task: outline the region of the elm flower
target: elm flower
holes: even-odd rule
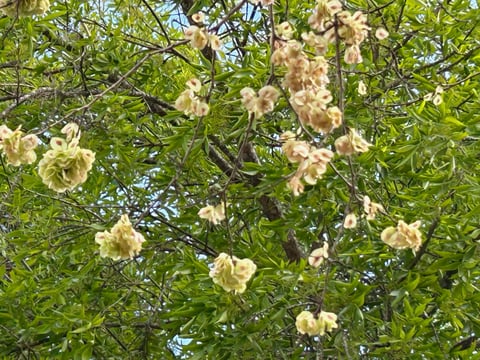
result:
[[[268,85],[260,89],[257,96],[254,90],[248,87],[244,88],[240,91],[242,98],[242,103],[249,112],[254,114],[256,120],[266,113],[273,111],[274,107],[279,95],[278,91],[272,86]]]
[[[218,205],[216,206],[209,205],[200,209],[198,213],[198,216],[203,219],[206,219],[216,225],[218,224],[225,219],[225,205],[223,201]]]
[[[442,95],[444,91],[442,87],[441,86],[437,86],[435,90],[436,91],[432,93],[432,92],[425,95],[424,98],[425,101],[432,101],[435,106],[436,106],[440,105],[443,101]]]
[[[356,227],[357,223],[357,219],[355,214],[353,213],[349,213],[345,218],[344,223],[343,225],[345,229],[352,229]]]
[[[326,332],[330,332],[333,328],[337,328],[338,326],[336,322],[337,320],[337,315],[333,313],[321,311],[316,318],[310,311],[302,311],[296,318],[296,327],[298,332],[302,334],[307,334],[310,336],[323,336]]]
[[[100,245],[100,257],[109,257],[115,260],[130,259],[139,254],[142,248],[142,243],[145,242],[143,235],[135,231],[128,217],[125,213],[113,227],[111,231],[97,232],[95,236],[95,242]]]
[[[91,169],[96,155],[90,150],[80,148],[78,145],[80,137],[80,132],[76,124],[70,123],[63,128],[61,132],[67,135],[67,141],[61,138],[55,137],[51,139],[50,144],[51,149],[45,153],[39,163],[39,174],[44,184],[55,191],[61,193],[72,189],[86,181],[88,173]]]
[[[290,23],[286,22],[282,22],[282,23],[275,26],[275,31],[276,35],[285,40],[290,40],[293,36],[294,31],[293,28]]]
[[[0,11],[7,15],[11,17],[19,17],[36,15],[40,15],[45,13],[49,8],[50,4],[49,0],[18,0],[14,1],[10,0],[0,0]]]
[[[36,159],[36,155],[34,150],[38,144],[38,139],[36,135],[32,134],[24,136],[20,126],[14,131],[10,130],[5,124],[0,127],[0,147],[6,156],[8,163],[14,166],[19,166],[22,164],[32,164]]]
[[[384,209],[382,205],[371,201],[369,197],[370,196],[365,195],[363,199],[363,203],[364,211],[367,214],[366,219],[369,220],[374,220],[376,216],[377,212],[384,212]]]
[[[309,255],[308,260],[309,264],[313,267],[318,268],[324,261],[324,260],[328,258],[328,252],[329,246],[327,242],[324,242],[323,247],[313,250],[311,254]]]
[[[246,289],[246,284],[254,274],[257,268],[253,261],[249,259],[240,259],[234,256],[231,256],[225,253],[221,253],[214,261],[214,266],[209,273],[209,275],[212,279],[214,283],[219,285],[227,292],[233,291],[236,293],[243,293]]]
[[[357,133],[355,129],[349,129],[349,133],[336,139],[335,143],[335,147],[337,151],[340,155],[351,155],[357,152],[362,153],[368,151],[368,147],[372,145],[365,140]]]
[[[383,40],[386,39],[389,35],[388,31],[381,27],[379,29],[378,27],[375,33],[375,37],[379,40]]]
[[[176,101],[174,106],[177,110],[182,112],[186,115],[205,116],[209,113],[209,106],[202,100],[196,95],[201,89],[201,83],[197,78],[192,78],[186,82],[188,89],[184,90],[179,96]]]
[[[367,94],[367,88],[364,82],[363,81],[359,81],[358,85],[358,89],[357,90],[359,95],[363,96]]]
[[[418,251],[420,249],[422,242],[422,236],[419,227],[421,226],[421,222],[417,221],[411,224],[406,224],[404,221],[400,220],[397,225],[397,227],[389,227],[383,230],[381,234],[381,240],[390,246],[397,249],[401,249],[410,248],[414,251]]]

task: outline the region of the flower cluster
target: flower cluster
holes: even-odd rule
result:
[[[95,233],[95,242],[100,245],[100,257],[109,257],[115,260],[126,259],[130,259],[139,254],[142,248],[142,243],[145,242],[144,236],[135,231],[128,217],[128,215],[124,214],[111,230],[111,232],[107,231]]]
[[[303,125],[308,125],[318,132],[328,133],[341,125],[343,115],[338,107],[327,107],[332,100],[331,92],[325,88],[329,82],[328,73],[328,61],[322,56],[316,56],[311,60],[302,49],[302,45],[298,41],[290,40],[279,45],[272,55],[272,62],[278,66],[286,66],[287,68],[283,83],[289,90],[291,95],[290,102]],[[307,42],[316,40],[315,35],[313,33],[302,36]]]
[[[328,258],[328,252],[329,246],[327,242],[324,242],[323,247],[313,250],[309,257],[308,256],[308,261],[311,266],[317,268],[324,262],[324,260]]]
[[[363,199],[363,203],[364,211],[366,214],[366,219],[369,220],[374,220],[378,211],[383,212],[385,211],[382,205],[371,201],[369,197],[370,196],[365,195]]]
[[[355,129],[349,129],[348,135],[344,135],[336,139],[335,143],[335,147],[337,151],[340,155],[351,155],[355,153],[361,153],[366,152],[371,144],[365,140],[357,133]]]
[[[175,108],[179,111],[185,112],[185,115],[206,116],[209,111],[209,105],[197,96],[198,92],[200,91],[202,86],[201,82],[198,79],[194,78],[189,80],[186,84],[188,88],[180,94],[175,103]]]
[[[302,311],[296,318],[296,326],[299,333],[303,334],[307,334],[311,336],[323,336],[326,332],[330,332],[333,328],[337,328],[338,326],[336,322],[337,320],[337,315],[333,313],[329,312],[321,311],[317,318],[316,316],[309,311]]]
[[[32,164],[36,159],[36,155],[34,150],[38,144],[38,140],[37,136],[32,134],[24,136],[20,126],[14,131],[10,130],[5,124],[0,127],[0,147],[6,156],[8,163],[14,166],[19,166],[22,164]]]
[[[50,143],[51,149],[45,153],[39,163],[39,174],[45,184],[50,188],[60,193],[72,189],[78,185],[84,183],[95,159],[95,153],[87,149],[83,149],[78,146],[81,133],[76,124],[71,123],[62,128],[62,133],[66,134],[66,140],[55,137],[51,139]]]
[[[266,113],[271,112],[274,108],[274,107],[279,95],[277,90],[273,86],[267,85],[260,89],[257,96],[254,90],[248,87],[244,88],[240,91],[242,98],[242,103],[249,112],[254,114],[255,119],[262,117]]]
[[[218,206],[209,205],[205,207],[204,207],[199,210],[198,215],[200,218],[205,219],[216,225],[218,224],[225,219],[225,206],[224,202],[221,202]]]
[[[231,256],[225,253],[221,253],[214,261],[214,265],[209,274],[215,284],[220,285],[224,290],[228,292],[233,290],[237,293],[243,293],[246,289],[246,284],[255,272],[257,267],[250,259],[239,259],[234,256]]]
[[[283,22],[275,26],[275,35],[282,39],[287,40],[291,39],[293,36],[294,30],[292,26],[289,22]]]
[[[342,11],[342,4],[336,0],[317,0],[317,5],[314,12],[309,19],[309,23],[311,27],[319,32],[323,33],[323,35],[317,35],[311,34],[307,35],[309,44],[318,43],[330,43],[336,41],[337,37],[343,41],[347,46],[344,56],[344,59],[347,64],[355,64],[363,61],[360,51],[360,45],[365,39],[370,29],[367,25],[367,20],[366,15],[358,11],[352,15],[349,11]],[[337,24],[333,24],[335,15],[337,20]]]
[[[383,230],[381,234],[381,240],[391,247],[398,249],[403,249],[410,248],[417,252],[420,248],[422,243],[422,236],[419,230],[421,223],[419,220],[411,224],[406,224],[404,221],[400,220],[397,225],[397,227],[389,227]]]
[[[190,40],[192,47],[202,50],[208,45],[215,51],[220,49],[222,45],[222,42],[218,36],[214,34],[209,34],[204,26],[191,25],[185,30],[184,34],[186,39]],[[204,23],[205,15],[201,12],[192,15],[192,19],[199,25]]]
[[[49,8],[50,4],[49,0],[18,0],[14,1],[10,0],[0,0],[0,11],[9,16],[14,17],[18,17],[44,14]]]
[[[297,196],[303,192],[304,187],[301,181],[302,177],[304,181],[311,185],[315,185],[318,179],[320,179],[327,169],[327,165],[333,157],[334,153],[327,149],[319,149],[310,146],[307,142],[295,140],[295,136],[293,133],[288,131],[281,135],[281,140],[284,142],[282,148],[289,161],[293,163],[299,163],[299,167],[294,175],[290,180],[288,184],[294,195]]]
[[[425,95],[424,98],[425,101],[432,101],[434,105],[438,106],[439,105],[443,102],[442,95],[444,91],[442,87],[441,86],[437,86],[435,90],[435,92],[431,92]]]

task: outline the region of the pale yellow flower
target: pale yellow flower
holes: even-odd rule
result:
[[[209,220],[212,224],[216,225],[218,224],[225,219],[225,206],[223,200],[219,205],[215,206],[209,205],[200,209],[198,213],[198,216],[203,219]]]
[[[321,311],[317,318],[311,312],[307,311],[302,311],[296,318],[296,327],[298,332],[302,334],[307,334],[311,336],[323,336],[326,332],[330,332],[333,328],[337,328],[338,326],[336,322],[337,320],[337,315],[333,313]]]
[[[364,82],[363,81],[359,81],[358,86],[358,90],[357,88],[358,94],[363,96],[367,94],[367,88]]]
[[[115,224],[111,231],[98,232],[95,236],[95,242],[100,245],[100,257],[109,257],[115,260],[126,259],[130,259],[139,254],[142,248],[142,243],[145,242],[143,235],[135,231],[127,215],[122,215],[120,220]]]
[[[375,33],[375,37],[379,40],[383,40],[386,39],[389,35],[388,31],[381,27],[379,29],[378,27]]]
[[[328,258],[328,252],[329,246],[327,242],[324,242],[323,247],[313,250],[309,257],[308,256],[308,261],[311,266],[317,268],[324,262],[324,260]]]
[[[36,155],[34,150],[38,144],[38,139],[36,135],[32,134],[24,136],[20,126],[14,131],[10,130],[5,124],[0,127],[0,149],[2,149],[7,159],[7,163],[15,166],[19,166],[22,164],[32,164],[36,159]]]
[[[383,230],[381,237],[382,241],[393,248],[400,249],[410,248],[414,251],[418,251],[420,249],[422,242],[422,236],[419,230],[421,223],[419,220],[411,224],[406,224],[404,221],[400,220],[397,225],[397,227],[389,227]]]
[[[19,17],[44,14],[49,8],[50,4],[49,0],[14,0],[16,1],[8,0],[0,0],[0,11],[7,15],[11,17]]]
[[[366,219],[369,220],[374,220],[378,212],[383,212],[385,211],[382,205],[371,201],[369,197],[370,196],[365,195],[363,199],[363,203],[364,211],[367,214]]]
[[[50,144],[51,149],[45,153],[39,163],[39,174],[43,181],[49,188],[61,193],[72,189],[86,181],[89,172],[95,159],[95,153],[87,149],[81,149],[78,145],[80,134],[78,130],[78,126],[69,124],[61,130],[67,135],[67,142],[63,139],[55,137],[51,139]]]
[[[239,259],[235,256],[231,256],[225,253],[221,253],[214,261],[214,265],[209,274],[215,284],[220,285],[226,292],[233,291],[236,293],[243,293],[246,289],[246,283],[248,282],[255,272],[257,267],[250,259]]]
[[[355,214],[353,213],[349,213],[345,218],[343,227],[347,229],[352,229],[356,227],[357,223],[357,219]]]

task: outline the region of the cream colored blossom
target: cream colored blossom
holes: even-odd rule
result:
[[[328,252],[329,246],[327,242],[324,242],[323,247],[313,250],[311,254],[309,255],[308,260],[309,264],[313,267],[317,268],[323,264],[324,260],[328,258]]]
[[[192,78],[186,82],[188,89],[184,90],[179,96],[176,101],[174,106],[177,110],[182,112],[186,115],[205,116],[209,113],[209,107],[197,94],[201,89],[201,81],[195,78]]]
[[[257,267],[250,259],[239,259],[233,255],[232,257],[225,253],[221,253],[214,261],[214,265],[209,274],[215,284],[219,285],[227,292],[232,291],[239,293],[243,293],[246,288],[246,283],[248,282],[255,272]]]
[[[367,220],[374,220],[378,211],[383,212],[384,210],[383,206],[380,204],[371,201],[369,197],[370,196],[365,195],[363,199],[363,203],[364,211],[367,214],[366,217]]]
[[[324,332],[330,332],[333,328],[337,328],[338,326],[336,322],[337,320],[337,315],[331,312],[327,312],[321,311],[318,317],[319,326],[320,330],[319,335],[322,336],[326,333]]]
[[[95,236],[95,242],[100,245],[100,257],[109,257],[115,260],[126,259],[130,259],[139,254],[142,248],[142,243],[145,242],[143,235],[135,231],[128,217],[125,213],[113,227],[111,231],[97,232]]]
[[[19,166],[22,164],[32,164],[36,159],[36,155],[34,150],[38,144],[38,139],[36,135],[32,134],[24,136],[20,126],[14,131],[10,130],[6,125],[0,125],[0,148],[6,156],[8,163],[14,166]]]
[[[80,135],[77,125],[68,124],[61,131],[67,135],[68,141],[55,137],[51,139],[50,144],[51,149],[45,153],[39,163],[39,174],[43,181],[49,188],[61,193],[72,189],[86,181],[89,172],[95,159],[95,153],[87,149],[83,149],[78,146]]]
[[[275,32],[277,36],[281,38],[286,40],[290,40],[293,36],[294,31],[293,28],[289,22],[283,22],[275,26]]]
[[[192,19],[195,23],[199,23],[200,24],[204,22],[205,18],[205,14],[203,12],[199,12],[192,15]]]
[[[310,311],[302,311],[296,318],[295,324],[298,332],[302,334],[307,334],[313,336],[319,335],[320,331],[320,324],[318,321]]]
[[[435,90],[435,92],[428,93],[424,96],[424,100],[427,101],[432,101],[435,106],[436,106],[440,105],[443,101],[443,95],[444,90],[442,86],[437,86]]]
[[[275,103],[277,100],[279,95],[278,91],[273,86],[267,85],[260,89],[257,96],[254,90],[248,87],[244,88],[240,91],[242,98],[242,103],[249,112],[254,114],[255,118],[257,119],[261,117],[266,113],[270,112],[274,109]]]
[[[214,34],[209,34],[208,37],[208,41],[212,49],[212,50],[216,51],[220,50],[223,44],[222,40],[220,39],[218,35]]]
[[[49,0],[0,0],[0,11],[7,15],[11,17],[19,17],[36,15],[40,15],[45,13],[49,8],[50,4]]]
[[[208,38],[207,33],[205,28],[196,26],[197,25],[191,25],[185,30],[184,34],[186,39],[190,40],[190,43],[193,47],[201,50],[205,48],[205,47],[208,43]]]
[[[364,82],[363,81],[359,81],[357,90],[359,95],[363,96],[367,94],[367,88]]]
[[[294,196],[298,196],[304,192],[304,186],[299,177],[295,176],[293,176],[289,181],[287,184],[288,187],[292,192]]]
[[[375,36],[378,40],[382,40],[386,39],[389,35],[388,31],[381,27],[376,29]]]
[[[219,223],[225,219],[225,205],[222,201],[219,205],[215,206],[209,205],[200,209],[198,213],[198,216],[203,219],[205,219],[211,222],[215,225],[219,224]]]
[[[302,311],[296,318],[296,327],[298,332],[302,334],[307,334],[310,336],[323,336],[326,332],[330,332],[333,328],[337,328],[338,326],[336,322],[337,320],[337,315],[333,313],[321,311],[317,318],[315,315],[308,311]]]
[[[357,152],[362,153],[368,151],[368,147],[372,145],[365,140],[357,133],[355,129],[349,129],[349,133],[336,139],[335,143],[335,147],[337,151],[340,155],[351,155]]]
[[[350,213],[345,217],[343,226],[347,229],[352,229],[356,227],[357,223],[357,219],[355,214],[354,213]]]
[[[352,45],[347,47],[345,51],[344,58],[345,63],[350,64],[358,64],[363,62],[363,59],[358,45]]]
[[[383,230],[381,236],[381,240],[390,246],[397,249],[401,249],[410,248],[414,251],[418,251],[420,249],[422,242],[422,236],[419,227],[421,226],[421,222],[417,221],[411,224],[406,224],[404,221],[400,220],[397,225],[397,227],[389,227]]]

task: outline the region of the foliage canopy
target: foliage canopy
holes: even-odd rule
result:
[[[479,288],[480,191],[478,158],[480,151],[480,13],[474,1],[348,0],[343,9],[365,13],[370,30],[360,47],[362,63],[348,64],[344,62],[345,45],[337,40],[325,52],[332,103],[343,113],[343,123],[331,132],[317,133],[299,120],[299,112],[284,81],[287,69],[272,64],[272,54],[283,42],[274,26],[288,20],[298,41],[310,30],[316,2],[296,0],[276,0],[273,5],[236,0],[177,0],[171,1],[133,0],[83,1],[53,1],[43,15],[0,17],[0,124],[38,136],[37,162],[14,167],[2,154],[0,172],[0,353],[3,358],[116,359],[401,359],[474,358],[480,333]],[[59,193],[44,184],[37,164],[53,140],[70,136],[60,131],[70,122],[79,125],[79,146],[94,153],[94,161],[85,181],[86,164],[53,169],[74,182]],[[299,140],[334,153],[319,178],[296,197],[286,185],[299,166],[289,161],[282,150],[281,134],[291,130]],[[121,228],[134,241],[145,238],[142,248],[115,259],[101,257],[95,234],[111,239],[115,225],[127,213],[135,232]],[[254,261],[241,263],[255,271],[251,279],[238,272],[232,287],[246,291],[228,292],[209,276],[215,257],[223,253]],[[294,324],[301,311],[336,313],[338,326],[320,336],[301,335]],[[423,242],[414,250],[388,247],[381,232],[400,223],[417,225]],[[174,106],[192,78],[201,81],[195,95],[210,108],[205,116],[186,115]],[[267,84],[278,90],[278,100],[262,115],[247,111],[244,88],[251,87],[256,95]],[[204,26],[224,43],[216,52],[214,37],[200,51],[183,34],[195,22],[198,11],[205,12]],[[353,128],[369,145],[363,153],[340,155],[334,143]],[[198,217],[201,208],[222,204],[218,225]],[[366,196],[382,207],[373,220],[366,217],[363,204]],[[318,269],[309,264],[309,254],[326,243],[329,247],[317,257]],[[357,226],[344,225],[348,213],[356,214]],[[335,17],[332,36],[339,41],[339,20]],[[380,27],[390,34],[380,41],[374,34]],[[305,53],[312,60],[316,51],[305,44]]]

